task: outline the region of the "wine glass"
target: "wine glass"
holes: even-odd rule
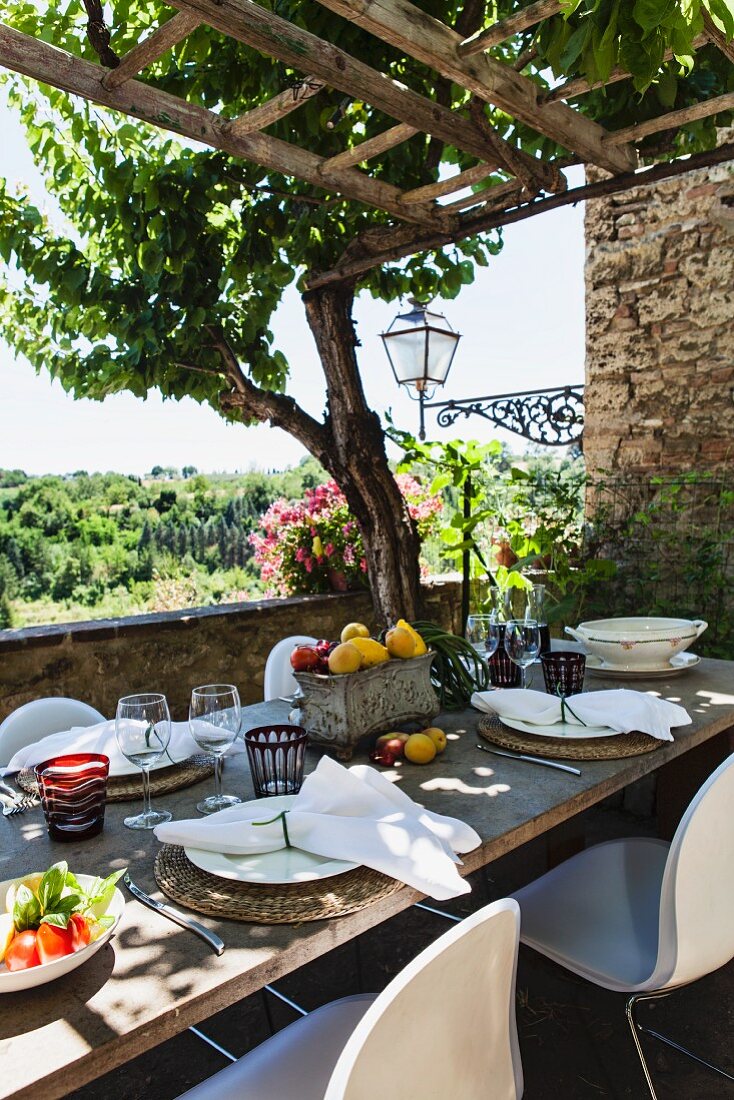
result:
[[[152,829],[157,825],[171,820],[172,814],[165,810],[154,811],[151,806],[150,789],[150,769],[163,758],[170,740],[171,732],[171,722],[166,696],[156,693],[129,695],[118,700],[115,724],[116,741],[122,754],[142,771],[144,805],[142,813],[124,818],[125,826],[132,829]]]
[[[538,621],[530,619],[525,620],[512,620],[505,625],[504,646],[508,657],[521,668],[521,688],[526,688],[526,669],[536,660],[540,647],[540,635]]]
[[[241,802],[239,796],[222,794],[221,781],[224,753],[234,742],[239,732],[241,723],[241,705],[237,687],[229,684],[214,684],[197,687],[192,690],[189,712],[189,725],[191,733],[198,746],[215,757],[215,793],[196,805],[200,813],[209,814]]]
[[[465,636],[480,657],[487,661],[496,651],[499,645],[500,635],[499,625],[494,614],[472,614],[467,617]]]

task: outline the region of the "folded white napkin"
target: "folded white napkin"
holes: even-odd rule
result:
[[[671,727],[690,724],[692,720],[683,707],[645,693],[627,689],[611,689],[573,695],[566,698],[565,721],[572,725],[607,726],[619,734],[638,730],[664,741],[672,741]],[[537,691],[517,689],[501,689],[491,692],[475,693],[470,701],[476,709],[489,713],[495,713],[501,718],[513,719],[542,726],[552,725],[562,720],[561,698]]]
[[[78,753],[96,753],[107,755],[110,760],[110,776],[129,774],[130,764],[120,751],[115,736],[115,720],[111,719],[88,727],[74,727],[69,730],[49,735],[44,738],[17,751],[4,769],[0,769],[0,775],[17,772],[24,768],[31,767],[55,756]],[[190,734],[188,722],[172,722],[168,753],[171,759],[163,758],[166,763],[179,762],[202,751]],[[236,742],[228,752],[241,752],[246,750],[241,742]]]
[[[291,845],[326,858],[340,859],[369,866],[441,901],[470,891],[470,887],[457,871],[457,853],[469,852],[480,844],[480,837],[468,824],[425,810],[376,770],[362,764],[348,769],[325,756],[305,781],[287,814],[286,825]],[[281,820],[265,825],[252,824],[274,817],[266,799],[225,809],[206,818],[171,822],[159,826],[154,830],[159,841],[228,854],[246,854],[273,851],[286,847]]]

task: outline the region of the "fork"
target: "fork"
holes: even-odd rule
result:
[[[6,817],[25,812],[39,804],[38,800],[32,796],[28,795],[18,795],[12,799],[4,795],[0,794],[0,801],[2,801],[2,815]]]

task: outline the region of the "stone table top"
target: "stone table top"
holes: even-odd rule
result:
[[[0,1098],[18,1097],[31,1085],[41,1085],[45,1100],[62,1096],[339,945],[414,903],[420,896],[407,887],[359,912],[342,918],[295,926],[267,926],[198,917],[224,939],[227,948],[219,959],[200,939],[128,897],[117,935],[88,962],[69,975],[33,990],[2,995],[0,1017]],[[675,741],[647,754],[622,760],[581,763],[581,777],[476,752],[478,713],[472,710],[441,716],[437,721],[450,735],[448,750],[427,766],[402,765],[395,779],[410,796],[436,811],[470,822],[482,838],[482,845],[463,859],[467,874],[546,831],[734,725],[734,663],[707,659],[684,676],[625,684],[681,703],[691,713],[692,725],[675,730]],[[138,886],[160,898],[153,876],[153,860],[159,845],[152,835],[127,830],[122,823],[132,804],[108,804],[103,834],[85,842],[63,844],[49,840],[40,808],[0,820],[0,880],[43,869],[64,857],[76,873],[104,874],[126,865]],[[245,754],[233,757],[225,764],[225,787],[247,800],[254,795]],[[280,701],[244,708],[243,728],[286,719],[288,706]],[[179,817],[194,816],[202,784],[156,799]],[[587,690],[621,686],[620,682],[587,676]],[[356,752],[353,762],[366,762],[368,745]],[[319,756],[311,750],[306,769],[314,768]]]

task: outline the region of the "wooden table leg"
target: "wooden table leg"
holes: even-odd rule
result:
[[[717,767],[734,749],[734,727],[717,735],[664,765],[658,772],[657,795],[657,811],[658,835],[664,839],[671,840],[687,807],[698,790]]]

